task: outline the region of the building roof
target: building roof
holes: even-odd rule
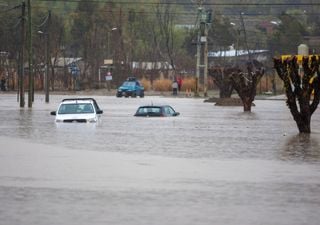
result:
[[[232,50],[222,51],[212,52],[208,52],[208,57],[230,57],[241,56],[248,55],[248,51],[246,50],[240,50],[230,49]],[[257,54],[266,53],[269,51],[267,50],[249,50],[250,52],[250,54]]]
[[[60,67],[69,66],[74,63],[76,63],[82,60],[83,59],[79,57],[77,58],[65,58],[62,57],[58,58],[53,58],[51,59],[53,64],[55,59],[56,61],[55,66]]]
[[[167,62],[132,62],[132,67],[133,69],[137,69],[154,70],[152,69],[161,70],[159,69],[171,70],[172,68],[172,66]]]

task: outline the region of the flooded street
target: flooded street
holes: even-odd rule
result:
[[[320,194],[320,110],[316,111],[312,118],[312,135],[299,135],[297,127],[284,101],[274,100],[256,100],[251,113],[243,113],[242,107],[219,107],[209,103],[203,103],[203,99],[159,97],[155,96],[142,98],[119,98],[107,96],[94,96],[103,112],[101,120],[98,124],[56,124],[49,111],[55,111],[62,99],[70,96],[51,95],[49,104],[45,104],[43,96],[37,95],[32,109],[20,109],[14,94],[0,94],[0,225],[40,224],[79,225],[95,224],[130,225],[257,225],[314,225],[319,224]],[[133,116],[138,106],[146,104],[168,104],[181,114],[177,117],[167,118],[137,118]]]

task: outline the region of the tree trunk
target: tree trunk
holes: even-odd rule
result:
[[[216,67],[214,68],[210,68],[208,71],[208,75],[212,77],[213,78],[215,83],[219,89],[219,97],[222,98],[230,98],[232,94],[234,88],[233,87],[232,82],[229,77],[231,74],[231,73],[236,71],[238,69],[236,68],[228,68],[220,67]]]
[[[219,88],[219,97],[222,98],[230,98],[232,93],[233,88],[230,82],[229,83],[225,83],[221,86]]]
[[[310,121],[308,122],[298,121],[300,122],[297,121],[297,125],[300,133],[311,133],[311,132],[310,123],[311,125]]]
[[[251,98],[242,98],[243,105],[244,109],[244,112],[251,112],[252,102]]]
[[[303,114],[299,114],[299,116],[296,116],[295,119],[296,123],[300,133],[311,133],[311,117],[310,113],[307,113]]]

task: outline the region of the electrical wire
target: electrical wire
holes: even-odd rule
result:
[[[21,5],[19,5],[12,7],[12,8],[0,11],[0,13],[6,13],[14,10],[17,9],[21,8]]]
[[[260,13],[262,12],[258,13],[244,13],[243,16],[247,17],[268,16],[280,16],[284,14],[282,13],[278,12],[268,12]],[[172,15],[187,17],[192,19],[196,18],[198,14],[193,12],[172,12],[167,14]],[[296,13],[287,13],[287,15],[298,16],[316,16],[320,15],[320,11],[319,13],[309,12],[304,12],[298,13],[294,12]],[[37,6],[33,6],[33,8],[38,9],[46,9],[50,8],[56,12],[66,13],[62,11],[61,12],[62,7],[51,7]],[[148,15],[152,16],[156,13],[152,11],[133,11],[138,14],[142,14],[148,16]],[[95,12],[102,13],[119,13],[114,10],[97,9],[99,10],[95,10]],[[233,17],[239,16],[234,13],[230,12],[225,12],[227,13],[219,13],[219,15],[224,16],[235,16]],[[76,9],[71,12],[82,13],[86,13],[89,11]],[[131,9],[127,9],[129,10],[122,10],[123,13],[128,13],[133,10]]]
[[[33,24],[33,25],[38,27],[39,28],[40,28],[47,23],[48,19],[49,19],[49,15],[47,15],[43,20],[43,22],[39,25],[37,25]]]
[[[225,2],[221,3],[202,3],[203,6],[320,6],[320,3],[228,3]],[[180,2],[157,2],[137,1],[118,1],[112,3],[121,4],[126,4],[124,5],[133,4],[156,5],[177,5],[186,6],[195,5],[194,3]],[[33,0],[36,2],[61,2],[70,3],[68,2],[75,3],[83,2],[86,3],[108,3],[111,1],[109,0],[67,0],[69,1],[61,0]]]

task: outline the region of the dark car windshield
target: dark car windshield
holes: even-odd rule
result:
[[[58,114],[81,114],[90,113],[94,113],[94,112],[92,104],[88,103],[75,103],[73,104],[62,104],[59,109],[58,112]]]
[[[159,107],[140,107],[137,112],[137,114],[148,114],[152,113],[159,114],[161,113],[161,108]]]

